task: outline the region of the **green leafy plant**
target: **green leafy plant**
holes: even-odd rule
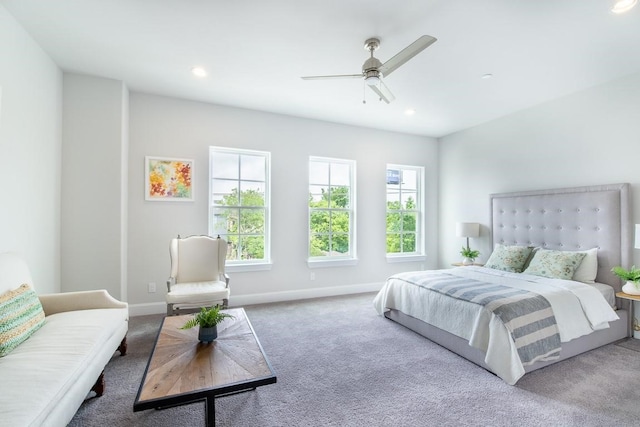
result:
[[[636,283],[637,285],[640,281],[640,268],[636,268],[635,265],[628,270],[620,266],[613,267],[611,271],[617,276],[624,280]]]
[[[464,258],[468,258],[472,260],[475,260],[480,254],[481,253],[477,250],[473,250],[468,248],[462,247],[462,249],[460,253]]]
[[[217,305],[207,309],[206,307],[202,307],[201,311],[195,315],[192,319],[188,320],[180,329],[189,329],[194,327],[199,324],[201,328],[211,328],[215,326],[221,322],[226,318],[234,318],[234,316],[220,311],[222,307]]]

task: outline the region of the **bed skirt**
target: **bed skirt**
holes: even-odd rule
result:
[[[385,317],[398,323],[487,370],[491,371],[484,361],[485,353],[478,349],[470,346],[468,341],[441,329],[394,309],[384,312]],[[572,340],[568,342],[562,343],[562,348],[559,359],[551,361],[539,362],[524,367],[526,372],[530,372],[558,362],[593,349],[615,342],[629,336],[629,319],[627,310],[617,310],[616,312],[621,319],[609,323],[610,327]]]

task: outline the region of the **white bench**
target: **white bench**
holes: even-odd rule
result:
[[[10,426],[64,426],[70,421],[86,397],[93,391],[99,396],[104,392],[104,368],[117,349],[123,356],[126,352],[126,336],[128,328],[128,305],[111,297],[106,290],[38,295],[46,317],[44,325],[26,340],[0,359],[0,424]],[[17,288],[26,283],[35,289],[26,262],[14,253],[0,253],[0,295]]]

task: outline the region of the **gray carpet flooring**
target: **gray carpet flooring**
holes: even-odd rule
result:
[[[217,426],[590,426],[639,426],[640,419],[640,340],[631,340],[609,345],[528,374],[512,387],[492,374],[395,323],[377,315],[372,306],[374,293],[244,307],[278,378],[278,383],[261,387],[254,391],[216,399]],[[125,358],[115,354],[105,371],[107,387],[103,397],[86,400],[69,425],[74,427],[85,426],[204,426],[204,404],[198,403],[161,410],[151,410],[133,413],[132,407],[162,316],[132,317],[128,336],[129,352]]]

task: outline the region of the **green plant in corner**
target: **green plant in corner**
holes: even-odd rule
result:
[[[634,283],[637,288],[640,283],[640,268],[636,268],[635,265],[628,270],[620,266],[613,267],[611,271],[617,276],[623,280]]]
[[[474,260],[479,257],[480,253],[478,250],[472,250],[469,248],[462,247],[462,249],[459,253],[465,258],[467,258],[473,261]]]
[[[219,304],[208,309],[206,307],[202,307],[201,311],[197,313],[194,317],[186,322],[180,329],[189,329],[194,327],[199,324],[201,328],[212,328],[222,322],[226,318],[234,318],[234,316],[220,311],[222,307]]]

